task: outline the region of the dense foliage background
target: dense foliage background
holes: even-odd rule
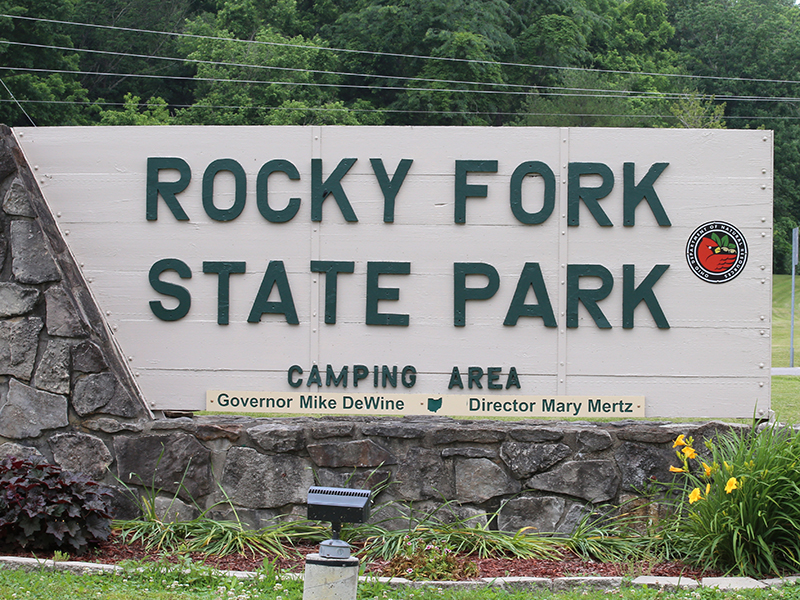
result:
[[[794,96],[800,81],[800,7],[787,0],[268,0],[0,0],[0,121],[10,125],[252,124],[523,125],[581,126],[766,128],[775,130],[775,273],[790,270],[790,232],[800,217],[800,98]]]

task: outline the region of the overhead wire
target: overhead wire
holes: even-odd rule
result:
[[[529,85],[500,82],[489,82],[382,75],[267,65],[163,56],[69,47],[4,40],[0,40],[0,44],[6,44],[26,47],[134,58],[148,59],[214,66],[232,67],[302,73],[381,79],[429,83],[442,83],[478,86],[483,85],[505,88],[518,88],[524,93],[535,91],[541,95],[556,95],[543,92],[541,90],[551,90],[600,93],[595,97],[652,97],[658,99],[673,99],[691,97],[688,93],[668,93],[648,91],[616,90],[562,86]],[[448,89],[444,88],[418,88],[379,86],[373,84],[360,89],[449,92],[472,93],[503,93],[495,90]],[[767,101],[798,102],[800,98],[791,97],[750,96],[729,94],[715,96],[715,99],[727,101]],[[103,76],[136,77],[141,75],[126,73],[122,74],[79,71],[64,71],[83,75],[92,74]],[[256,83],[262,80],[229,79],[203,79],[192,76],[192,80],[218,81],[226,81],[234,83]],[[351,84],[320,84],[324,87],[358,87]],[[302,82],[302,85],[316,85],[310,82]],[[157,78],[171,78],[158,74]],[[296,83],[301,86],[301,82],[288,82],[285,84]],[[581,96],[589,96],[593,94],[577,94]],[[278,83],[273,81],[263,83]]]
[[[0,13],[0,17],[58,24],[129,32],[241,43],[336,52],[426,60],[532,68],[602,73],[632,75],[636,75],[746,82],[800,84],[797,80],[717,76],[659,72],[649,72],[567,66],[547,65],[475,59],[468,59],[449,57],[440,57],[399,53],[341,48],[259,40],[243,40],[235,38],[153,30],[69,21]]]
[[[388,91],[405,91],[470,94],[505,95],[530,95],[530,91],[514,90],[487,90],[458,88],[387,86],[380,86],[369,84],[359,84],[249,79],[189,76],[136,73],[124,73],[26,67],[0,66],[0,70],[10,71],[117,77],[219,83],[254,84],[285,86],[356,89]],[[668,99],[678,99],[689,98],[692,94],[673,92],[660,92],[616,90],[588,90],[592,93],[576,93],[582,88],[573,88],[577,91],[544,91],[548,89],[570,90],[571,88],[552,88],[548,86],[539,86],[536,90],[536,95],[543,96],[571,97],[613,98]],[[715,95],[715,100],[726,101],[778,102],[800,102],[800,97],[738,96],[737,95]]]
[[[16,104],[31,123],[36,128],[36,124],[11,91],[2,79],[0,77],[0,82],[5,90],[6,90],[11,97],[11,102],[12,100]]]
[[[197,104],[171,104],[168,106],[178,109],[198,108],[209,109],[236,109],[292,111],[313,113],[318,111],[323,112],[391,113],[410,114],[426,114],[490,116],[494,115],[505,116],[541,116],[564,117],[614,117],[638,119],[643,118],[677,119],[676,115],[650,114],[634,114],[586,113],[563,113],[516,111],[512,112],[449,110],[432,110],[375,108],[371,109],[341,106],[337,107],[331,106],[298,107],[292,106],[235,105]],[[56,104],[94,106],[115,106],[122,107],[127,106],[126,102],[59,100],[22,100],[29,104]],[[725,116],[721,120],[800,120],[800,116]],[[137,107],[148,108],[159,108],[167,106],[167,103],[137,102]],[[0,98],[0,103],[14,102],[9,99]]]
[[[502,94],[573,97],[663,99],[671,100],[692,97],[687,93],[639,91],[515,84],[500,82],[483,82],[332,71],[171,57],[88,49],[0,40],[1,43],[71,52],[80,52],[218,66],[285,71],[301,73],[428,83],[439,83],[474,86],[489,86],[513,89],[485,89],[367,85],[302,81],[286,81],[188,76],[138,73],[123,73],[31,68],[0,66],[0,70],[30,72],[41,72],[131,78],[147,78],[209,82],[214,83],[263,84],[270,85],[398,91],[440,92],[467,94]],[[241,40],[230,38],[82,23],[0,13],[0,17],[17,18],[32,21],[143,33],[256,44],[414,58],[534,68],[550,68],[605,73],[670,76],[733,81],[745,81],[796,84],[800,81],[684,75],[541,65],[450,58],[334,48],[258,40]],[[784,102],[800,102],[799,97],[748,96],[727,94],[713,96],[718,101]],[[555,116],[580,116],[573,113],[515,113],[487,112],[496,115],[547,114]],[[403,113],[421,112],[453,114],[453,111],[415,111],[399,109]],[[395,112],[385,109],[375,109],[375,112]],[[665,118],[662,114],[647,116]],[[643,115],[629,115],[635,119]],[[3,84],[12,97],[11,91]],[[169,105],[175,108],[183,106]]]

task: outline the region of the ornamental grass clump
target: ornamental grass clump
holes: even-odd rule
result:
[[[674,443],[679,464],[670,467],[670,471],[679,475],[675,483],[678,502],[675,519],[667,534],[684,555],[685,560],[730,574],[758,577],[796,572],[800,567],[800,433],[790,428],[780,428],[775,425],[759,430],[755,425],[746,431],[731,431],[705,443],[703,448],[695,447],[693,438],[680,435]]]

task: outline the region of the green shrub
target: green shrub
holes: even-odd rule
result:
[[[0,538],[3,544],[30,549],[49,549],[70,547],[78,553],[84,552],[89,544],[107,539],[110,532],[111,516],[109,512],[110,493],[97,483],[82,475],[63,470],[59,466],[47,464],[43,459],[6,458],[0,464]]]
[[[685,560],[725,572],[754,577],[797,571],[800,566],[800,434],[792,429],[772,426],[759,431],[755,426],[744,432],[731,431],[705,443],[705,449],[695,449],[692,438],[678,437],[674,444],[680,463],[669,470],[682,474],[676,483],[679,499],[673,526],[665,532],[682,552]]]

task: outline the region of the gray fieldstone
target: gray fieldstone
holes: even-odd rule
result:
[[[563,431],[538,427],[518,427],[510,429],[509,436],[513,439],[522,442],[539,443],[560,441],[564,435]]]
[[[305,428],[300,426],[284,425],[278,423],[270,422],[246,429],[246,432],[257,446],[266,452],[274,452],[278,453],[299,451],[305,447]]]
[[[138,493],[132,488],[119,487],[116,485],[105,485],[107,491],[111,494],[110,503],[110,513],[114,519],[127,520],[133,519],[139,517],[142,513],[141,508],[142,504]]]
[[[355,429],[355,425],[352,423],[345,423],[326,421],[322,421],[315,424],[311,427],[311,436],[315,439],[325,439],[333,437],[351,437]]]
[[[372,490],[384,488],[392,479],[392,472],[387,469],[375,469],[354,471],[337,471],[323,468],[317,471],[317,477],[321,486],[330,487],[345,487],[357,489],[368,489]]]
[[[605,431],[582,430],[577,433],[578,452],[585,453],[589,453],[601,451],[608,448],[613,444],[613,440],[610,434]]]
[[[222,439],[226,439],[233,443],[238,442],[245,428],[244,424],[230,423],[224,423],[218,424],[204,423],[198,425],[194,434],[200,441],[209,441]]]
[[[61,274],[50,252],[38,223],[28,220],[13,220],[10,225],[10,234],[12,257],[12,272],[17,282],[29,284],[37,284],[61,280]]]
[[[618,589],[622,584],[622,577],[602,577],[591,576],[587,577],[560,577],[552,580],[552,591],[566,591],[579,589],[612,590]]]
[[[56,429],[68,426],[67,403],[67,397],[37,390],[13,379],[9,380],[9,388],[6,397],[0,400],[0,436],[13,439],[37,438],[44,430]]]
[[[486,458],[490,459],[497,458],[498,452],[491,448],[469,447],[456,447],[454,448],[447,448],[442,450],[441,454],[443,458],[457,457],[474,458]]]
[[[698,583],[693,579],[686,577],[650,576],[639,576],[631,582],[631,586],[643,586],[651,588],[672,590],[677,589],[694,589],[698,587]]]
[[[426,428],[418,425],[408,425],[396,423],[379,423],[377,424],[369,424],[361,426],[361,432],[366,436],[407,439],[415,439],[422,438],[426,432]]]
[[[444,505],[440,505],[434,508],[436,511],[436,518],[445,523],[449,524],[461,522],[466,527],[485,527],[488,521],[488,517],[487,512],[476,507],[460,505],[455,503],[451,503]]]
[[[86,329],[75,304],[73,300],[59,284],[45,290],[45,296],[47,320],[47,330],[50,335],[60,337],[83,337],[86,333]]]
[[[74,370],[84,373],[97,373],[107,370],[107,364],[100,348],[93,342],[86,340],[73,345],[71,353],[72,355],[72,366]]]
[[[18,177],[14,179],[4,197],[2,207],[5,213],[12,216],[35,217],[35,213],[31,205],[28,192],[23,183]]]
[[[56,338],[48,340],[35,372],[32,383],[36,388],[58,394],[68,394],[70,390],[70,344],[65,340]]]
[[[520,496],[512,499],[504,503],[498,515],[498,528],[503,531],[516,532],[523,528],[530,528],[529,533],[550,533],[555,532],[557,526],[563,515],[566,504],[565,499],[551,496],[541,497]]]
[[[198,425],[196,421],[190,417],[180,417],[178,418],[174,418],[158,419],[152,422],[150,426],[152,431],[168,431],[181,430],[193,434],[197,431]]]
[[[456,496],[460,502],[480,504],[494,497],[518,493],[521,489],[520,482],[512,478],[498,465],[488,459],[481,458],[477,459],[455,459]]]
[[[550,589],[552,585],[552,580],[548,578],[532,577],[523,577],[514,576],[510,577],[503,577],[500,581],[493,578],[483,578],[486,582],[499,581],[504,589],[514,590],[543,589]]]
[[[793,575],[785,577],[777,578],[772,578],[761,580],[761,582],[771,587],[775,588],[779,588],[785,585],[796,586],[800,581],[800,576]]]
[[[120,385],[115,375],[110,372],[85,375],[77,380],[74,387],[72,399],[72,405],[75,411],[82,417],[88,416],[95,413],[102,413],[116,416],[132,418],[140,415],[142,410],[138,403],[124,387]]]
[[[412,501],[431,499],[453,498],[456,493],[456,488],[453,467],[443,460],[439,452],[431,449],[416,447],[412,447],[408,451],[396,472],[395,481],[392,486],[392,492],[397,495],[400,499]]]
[[[89,419],[82,422],[82,426],[87,429],[93,431],[97,431],[110,434],[117,433],[121,431],[136,432],[141,432],[144,428],[142,424],[137,422],[130,423],[128,422],[121,422],[111,418],[105,417],[96,417],[98,418]]]
[[[22,315],[32,310],[40,298],[40,292],[35,288],[21,285],[11,282],[0,283],[0,317],[10,317]]]
[[[617,437],[621,440],[627,441],[640,442],[651,444],[660,444],[673,441],[678,435],[669,427],[658,425],[638,424],[634,422],[632,423],[626,423],[624,427],[620,427],[616,432]]]
[[[591,509],[586,505],[578,503],[571,503],[567,509],[564,517],[556,529],[556,531],[560,533],[571,534],[578,526],[584,518],[591,513]]]
[[[41,319],[34,317],[27,317],[0,321],[0,374],[9,375],[29,382],[33,372],[38,346],[38,337],[43,325]]]
[[[298,457],[282,454],[268,456],[260,453],[253,449],[242,447],[233,447],[228,451],[222,479],[222,485],[230,499],[236,504],[249,508],[276,508],[290,504],[303,504],[306,500],[308,489],[314,485],[314,480],[311,462]]]
[[[210,493],[214,489],[211,465],[211,452],[190,435],[178,432],[167,435],[142,435],[118,436],[114,438],[114,452],[116,457],[118,476],[126,484],[142,485],[173,494],[179,491],[182,498],[195,500]]]
[[[0,270],[2,270],[5,266],[8,253],[8,240],[6,236],[0,234]]]
[[[198,516],[199,512],[195,506],[184,502],[175,496],[168,498],[159,496],[154,499],[154,504],[153,508],[156,516],[161,520],[165,522],[175,522],[188,521],[192,520]]]
[[[730,423],[725,423],[717,421],[710,421],[710,422],[685,428],[681,428],[677,424],[672,426],[673,436],[670,441],[672,442],[681,433],[685,433],[687,437],[692,437],[694,440],[693,446],[701,453],[705,451],[705,442],[712,440],[718,436],[733,432],[745,433],[751,429],[749,425]]]
[[[104,478],[110,465],[113,461],[112,455],[102,440],[94,436],[81,433],[65,433],[52,436],[48,441],[53,454],[54,461],[63,468],[73,472],[82,473],[95,480],[100,480]]]
[[[703,577],[700,581],[701,587],[712,587],[721,590],[732,590],[768,588],[768,585],[750,577]]]
[[[551,471],[533,476],[526,482],[526,486],[532,489],[565,494],[587,500],[594,503],[608,501],[616,496],[620,482],[620,477],[616,471],[614,462],[609,460],[587,460],[585,461],[570,461]]]
[[[250,509],[239,507],[235,509],[229,508],[230,505],[222,504],[219,508],[208,512],[207,515],[210,519],[221,521],[240,521],[244,527],[257,530],[262,528],[269,524],[273,523],[282,516],[278,510],[272,509]],[[303,509],[303,517],[307,511]]]
[[[624,490],[640,492],[653,481],[667,482],[675,476],[669,471],[669,466],[679,464],[674,450],[645,444],[630,442],[625,442],[613,453],[622,475],[622,486]]]
[[[383,465],[396,464],[398,460],[390,451],[371,440],[358,440],[347,442],[337,442],[322,444],[308,445],[307,450],[313,462],[320,467],[375,467]]]
[[[432,444],[439,445],[447,445],[460,442],[469,443],[496,443],[504,440],[507,432],[487,423],[484,427],[472,426],[453,426],[435,427],[428,431],[428,435]]]
[[[39,458],[44,456],[34,447],[21,445],[14,442],[7,442],[0,445],[0,460],[8,457],[23,458]]]
[[[13,156],[12,147],[16,145],[12,140],[14,138],[0,138],[0,181],[12,174],[17,170],[16,163]]]
[[[503,460],[508,466],[514,476],[521,479],[548,469],[570,455],[572,451],[567,445],[559,443],[555,444],[540,443],[536,444],[517,442],[507,442],[501,445],[500,454]]]

